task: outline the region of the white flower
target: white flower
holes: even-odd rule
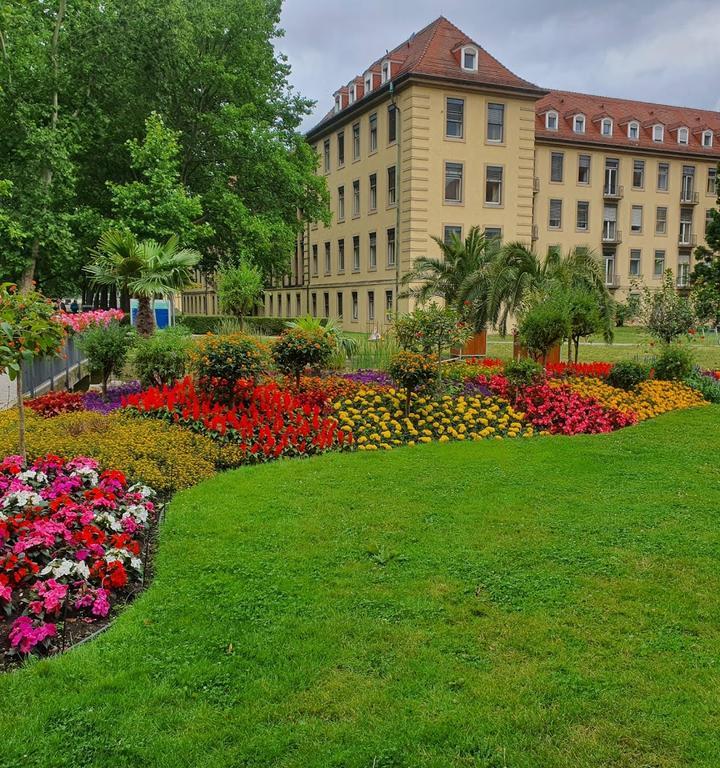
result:
[[[143,499],[152,498],[156,495],[155,491],[151,488],[147,486],[140,484],[135,484],[128,489],[128,493],[135,493],[139,494]]]
[[[140,558],[134,557],[130,559],[130,564],[132,568],[139,572],[142,570],[142,562]]]
[[[127,507],[127,511],[122,517],[131,516],[137,521],[142,523],[146,523],[148,519],[148,511],[145,506],[139,505],[130,505]]]
[[[88,566],[82,561],[78,561],[75,566],[75,570],[78,575],[85,579],[88,579],[90,575],[90,571]]]
[[[3,501],[3,507],[6,508],[12,505],[20,507],[24,507],[28,505],[37,506],[45,506],[46,503],[35,491],[25,490],[23,491],[18,491],[8,494]]]
[[[46,575],[52,573],[53,577],[58,578],[71,575],[75,571],[77,563],[70,560],[56,558],[49,563],[41,572],[41,575]]]

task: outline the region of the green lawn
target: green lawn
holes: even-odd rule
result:
[[[155,584],[106,634],[60,658],[40,662],[0,679],[3,720],[0,766],[149,768],[182,766],[316,768],[458,767],[559,768],[716,768],[720,763],[720,532],[720,407],[672,414],[613,435],[427,446],[380,454],[334,455],[246,469],[222,475],[174,498],[163,529]]]

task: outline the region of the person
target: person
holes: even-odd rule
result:
[[[59,310],[64,313],[67,312],[67,307],[64,300],[61,299],[59,305]]]
[[[78,303],[76,299],[73,299],[70,305],[70,312],[73,314],[77,314],[79,311],[79,307]]]

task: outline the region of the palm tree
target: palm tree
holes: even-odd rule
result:
[[[156,295],[165,296],[192,285],[193,269],[201,259],[200,253],[192,249],[179,248],[179,239],[174,235],[164,244],[151,240],[138,241],[131,232],[119,230],[107,230],[101,237],[94,255],[96,259],[85,268],[93,284],[103,286],[115,286],[120,290],[125,290],[138,300],[137,331],[144,336],[149,336],[154,331],[154,320],[151,301]]]
[[[488,281],[492,265],[498,257],[501,247],[499,239],[486,237],[479,226],[473,226],[464,241],[454,234],[449,242],[435,236],[433,239],[441,249],[441,257],[424,256],[415,260],[412,270],[403,277],[403,284],[409,286],[403,295],[414,297],[422,304],[435,297],[443,299],[447,305],[460,311],[472,324],[476,332],[485,330],[488,321],[493,320],[488,310],[489,285]]]
[[[286,322],[287,328],[299,328],[306,331],[313,331],[322,330],[327,336],[337,351],[342,353],[348,358],[352,357],[357,351],[359,345],[357,338],[345,334],[339,326],[331,319],[322,320],[311,316],[307,316]]]
[[[521,242],[511,242],[502,247],[499,257],[490,268],[488,302],[490,315],[496,320],[501,334],[506,334],[508,318],[521,314],[538,297],[560,291],[581,290],[589,292],[595,299],[603,322],[603,335],[608,343],[612,341],[615,303],[606,285],[603,264],[595,253],[585,248],[576,248],[564,254],[552,248],[544,259]]]

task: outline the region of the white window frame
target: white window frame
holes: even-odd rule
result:
[[[664,141],[664,126],[661,124],[653,124],[652,135],[653,141],[660,143]]]
[[[392,76],[392,69],[390,60],[386,60],[382,62],[381,69],[381,82],[382,84],[386,83],[390,81]]]
[[[461,68],[465,71],[478,72],[478,58],[479,60],[478,50],[475,46],[469,45],[461,47]],[[465,64],[465,60],[466,54],[472,54],[474,63],[472,67],[467,67]]]
[[[545,125],[547,130],[557,131],[559,127],[559,117],[558,112],[553,110],[549,110],[546,114],[545,119]],[[550,124],[552,116],[554,119],[554,127]]]
[[[631,121],[628,125],[628,138],[631,140],[640,140],[640,124],[636,121]],[[637,135],[632,136],[634,130]]]
[[[342,106],[341,94],[336,92],[335,97],[335,105],[334,109],[335,113],[337,113],[341,111]]]
[[[713,145],[713,135],[714,135],[712,130],[706,130],[702,132],[701,142],[702,146],[706,148],[711,148]]]
[[[613,122],[612,118],[605,117],[601,119],[601,135],[607,137],[613,137]],[[606,132],[606,126],[610,129]]]
[[[373,89],[373,72],[366,72],[364,76],[364,93],[366,94],[370,93]]]
[[[677,143],[681,145],[689,145],[689,129],[685,126],[678,128],[677,135]]]
[[[356,84],[352,83],[354,84],[348,86],[349,100],[350,105],[356,102],[357,96],[357,89]]]
[[[583,134],[585,133],[586,119],[584,114],[576,114],[573,119],[573,129],[574,133]]]

